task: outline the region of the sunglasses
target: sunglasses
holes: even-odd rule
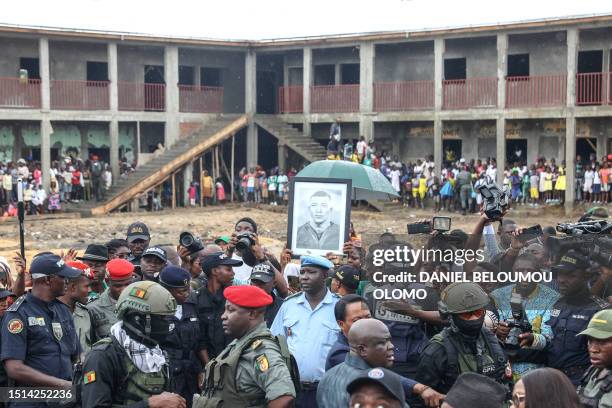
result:
[[[472,318],[479,319],[484,316],[485,312],[485,308],[481,309],[480,309],[473,311],[461,313],[458,314],[461,319],[466,320],[471,320]]]

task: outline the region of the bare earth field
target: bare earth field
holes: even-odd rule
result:
[[[139,220],[144,222],[149,226],[152,236],[151,244],[165,245],[178,243],[179,234],[184,231],[191,231],[208,240],[220,235],[229,235],[233,229],[234,224],[240,217],[247,216],[252,218],[257,222],[262,243],[276,253],[281,250],[287,235],[287,208],[279,207],[261,206],[257,208],[233,204],[226,206],[170,210],[161,212],[121,213],[98,217],[80,218],[75,214],[60,214],[52,216],[30,216],[26,218],[26,256],[29,258],[36,253],[44,250],[59,251],[74,247],[82,252],[89,243],[103,243],[113,238],[125,238],[127,227],[130,223]],[[382,213],[367,210],[353,209],[352,217],[357,233],[363,236],[365,240],[386,231],[404,235],[406,228],[406,224],[424,218],[431,218],[434,214],[430,211],[405,208]],[[519,206],[507,215],[525,227],[540,223],[543,227],[578,218],[579,211],[574,217],[566,217],[561,208],[536,209]],[[1,219],[0,224],[0,254],[10,259],[18,247],[18,225],[15,219]],[[461,228],[469,233],[478,215],[462,216],[456,213],[440,213],[440,215],[452,216],[452,228]]]

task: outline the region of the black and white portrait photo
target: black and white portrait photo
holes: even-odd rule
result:
[[[296,178],[291,190],[292,194],[290,200],[288,234],[289,246],[295,255],[323,255],[330,253],[341,254],[343,245],[348,238],[348,231],[350,215],[350,180],[306,178]]]

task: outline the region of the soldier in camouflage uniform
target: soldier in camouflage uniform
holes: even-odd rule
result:
[[[208,363],[206,367],[204,390],[201,396],[194,396],[193,408],[229,407],[236,408],[281,408],[292,407],[296,394],[294,383],[299,383],[296,364],[289,352],[284,338],[274,337],[267,328],[264,319],[265,307],[272,303],[272,298],[264,291],[257,286],[230,286],[223,291],[226,299],[225,311],[221,318],[225,333],[235,338],[216,358]]]

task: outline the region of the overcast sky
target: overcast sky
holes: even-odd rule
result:
[[[263,39],[394,30],[436,28],[486,24],[555,17],[612,13],[612,1],[608,0],[350,0],[311,0],[305,1],[283,0],[47,0],[31,0],[27,2],[3,0],[0,23],[27,25],[116,31],[189,37],[203,37],[223,39]]]

